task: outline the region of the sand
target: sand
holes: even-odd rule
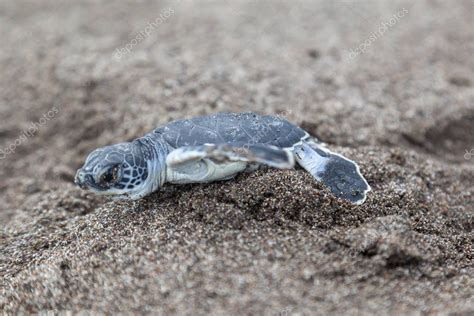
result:
[[[0,148],[2,152],[0,174],[0,269],[1,283],[0,310],[9,314],[53,311],[72,312],[226,315],[393,314],[446,314],[466,315],[474,313],[473,243],[474,191],[474,32],[473,1],[368,1],[363,3],[304,1],[281,2],[259,1],[138,1],[36,1],[0,1]],[[265,114],[282,114],[325,142],[329,148],[357,161],[373,190],[364,204],[357,207],[336,199],[302,169],[286,170],[263,169],[225,182],[166,187],[138,202],[114,202],[80,190],[72,184],[75,172],[90,151],[100,146],[131,140],[170,120],[215,112],[250,110]]]

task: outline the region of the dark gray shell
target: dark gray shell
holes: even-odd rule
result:
[[[250,112],[243,113],[218,113],[216,114],[175,121],[154,130],[153,133],[160,134],[167,143],[174,148],[192,145],[201,145],[207,143],[226,143],[234,145],[243,144],[265,144],[272,145],[283,148],[291,147],[309,135],[305,131],[289,122],[281,117],[275,116],[261,115]]]

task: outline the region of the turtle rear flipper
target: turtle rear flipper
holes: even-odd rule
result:
[[[370,192],[370,187],[365,179],[360,173],[358,165],[353,161],[332,152],[315,143],[302,141],[302,143],[295,146],[294,151],[295,157],[299,164],[315,178],[320,181],[329,188],[334,195],[340,198],[348,200],[355,204],[361,204],[365,201],[367,192]]]

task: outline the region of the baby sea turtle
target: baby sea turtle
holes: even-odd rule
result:
[[[240,172],[255,170],[260,164],[283,169],[294,167],[295,160],[317,180],[323,182],[335,196],[348,200],[355,204],[362,204],[371,188],[361,174],[356,163],[325,148],[305,131],[279,116],[260,115],[248,112],[246,113],[221,113],[175,121],[158,128],[146,135],[131,142],[102,147],[89,154],[83,167],[77,171],[75,181],[81,188],[89,189],[98,194],[111,195],[118,198],[139,199],[155,191],[167,182],[177,184],[206,182],[230,179]]]

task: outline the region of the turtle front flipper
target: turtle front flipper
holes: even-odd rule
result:
[[[367,194],[371,189],[366,180],[360,172],[357,164],[353,161],[332,152],[315,143],[302,141],[304,142],[295,146],[294,152],[297,162],[314,177],[328,187],[334,195],[340,198],[348,200],[355,204],[362,204],[365,200]]]
[[[244,171],[249,163],[264,164],[273,167],[284,169],[292,168],[294,165],[294,157],[292,152],[287,149],[282,149],[274,146],[257,144],[253,145],[246,144],[240,145],[231,145],[226,143],[224,144],[209,144],[193,146],[186,146],[176,149],[169,153],[166,159],[167,173],[167,181],[173,183],[187,183],[206,182],[229,179],[238,173]]]
[[[279,148],[274,146],[257,144],[253,145],[206,144],[195,146],[184,146],[173,151],[167,156],[166,160],[167,166],[174,167],[188,163],[192,161],[204,159],[209,159],[218,163],[238,161],[253,163],[258,163],[265,164],[272,167],[283,169],[293,168],[294,164],[294,157],[290,150]]]

